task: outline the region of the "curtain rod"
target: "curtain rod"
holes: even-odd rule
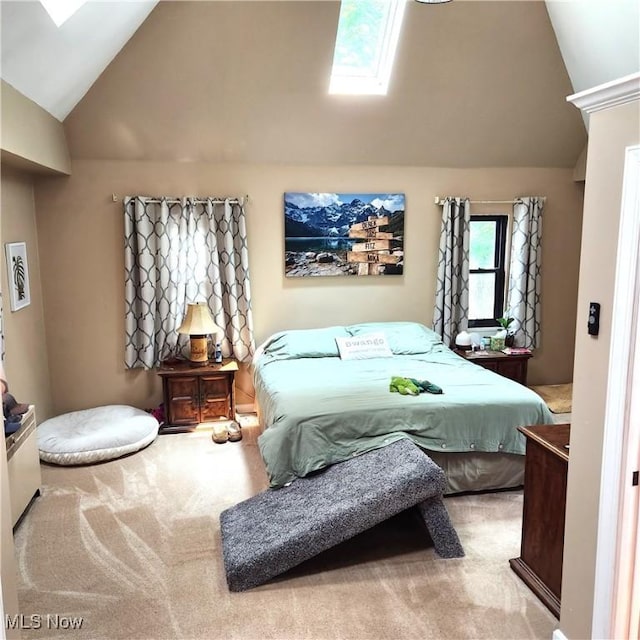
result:
[[[521,202],[521,198],[518,198],[510,200],[469,200],[470,204],[515,204]],[[435,195],[434,200],[434,204],[443,206],[445,199]],[[546,197],[542,197],[541,199],[546,201]]]
[[[517,203],[520,199],[514,199],[510,200],[469,200],[470,204],[512,204]],[[439,205],[443,205],[445,200],[446,199],[435,195],[434,200],[434,204]]]
[[[227,200],[231,204],[243,204],[249,201],[249,196],[247,195],[241,198],[235,197],[237,198],[222,199],[216,198],[212,199],[206,198],[193,198],[185,197],[191,200],[198,204],[206,203],[210,201],[214,204],[224,204]],[[169,204],[177,204],[182,202],[182,199],[174,198],[165,198],[161,199],[155,198],[149,198],[146,202],[155,203],[159,203],[163,201]],[[112,202],[118,202],[120,199],[117,194],[112,193]]]

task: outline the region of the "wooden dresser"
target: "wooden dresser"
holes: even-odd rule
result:
[[[526,438],[526,447],[522,536],[520,557],[510,560],[510,566],[552,612],[559,619],[560,612],[567,477],[570,430],[570,424],[540,425],[519,428]]]
[[[40,495],[41,475],[37,438],[35,410],[34,406],[30,406],[28,411],[22,417],[21,426],[17,431],[6,438],[7,460],[10,498],[11,502],[12,527],[15,527],[34,497]]]

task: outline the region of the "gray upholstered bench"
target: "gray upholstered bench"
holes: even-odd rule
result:
[[[363,531],[410,507],[417,505],[433,541],[435,550],[441,557],[461,557],[464,553],[442,500],[445,483],[444,473],[427,455],[407,438],[333,466],[310,476],[298,479],[288,487],[263,492],[222,512],[220,517],[223,553],[227,581],[231,591],[242,591],[259,585],[327,549]]]

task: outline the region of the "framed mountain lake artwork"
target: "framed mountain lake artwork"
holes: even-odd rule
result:
[[[5,244],[9,290],[10,304],[11,311],[17,311],[30,304],[30,295],[26,243],[24,242],[14,242]]]
[[[404,251],[403,247],[404,231],[405,195],[384,193],[309,193],[287,192],[284,196],[285,234],[285,275],[289,277],[330,276],[399,275],[403,274]]]

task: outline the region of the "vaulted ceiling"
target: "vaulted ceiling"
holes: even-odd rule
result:
[[[640,70],[638,0],[587,0],[507,1],[461,0],[438,6],[409,3],[388,97],[328,97],[327,88],[340,2],[301,0],[203,2],[89,2],[58,29],[38,2],[2,2],[2,78],[64,123],[72,156],[92,158],[243,162],[328,162],[447,166],[572,166],[584,145],[585,132],[577,110],[564,102],[567,95]]]
[[[40,2],[30,1],[2,1],[0,5],[1,29],[1,78],[62,122],[155,7],[157,0],[129,2],[87,2],[60,27],[56,26]]]

